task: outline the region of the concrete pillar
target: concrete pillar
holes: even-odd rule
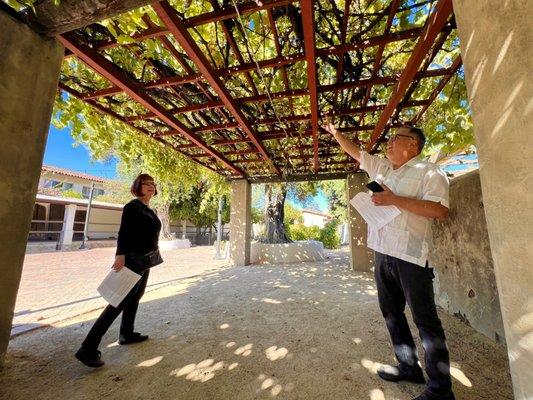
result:
[[[62,46],[55,40],[42,38],[27,27],[0,11],[0,143],[0,231],[0,366],[3,362],[9,339],[16,296],[20,280],[27,241],[50,119],[57,86],[60,66],[64,51]]]
[[[354,271],[370,271],[373,264],[373,254],[367,247],[367,224],[354,207],[348,204],[349,243],[351,256],[350,259],[350,265]],[[356,173],[354,174],[349,174],[347,178],[347,197],[348,201],[354,197],[358,193],[362,191],[368,191],[365,185],[369,182],[366,174],[362,173]]]
[[[530,19],[533,14],[533,2],[522,0],[493,1],[485,0],[453,0],[468,93],[471,104],[475,138],[479,156],[481,185],[486,218],[504,326],[513,383],[515,400],[533,399],[533,269],[531,263],[533,259],[533,191],[531,185],[533,178],[531,162],[533,158],[533,84],[531,78],[531,61],[533,57],[533,32]]]
[[[63,221],[62,230],[60,234],[60,248],[63,249],[68,245],[72,244],[74,231],[74,227],[75,217],[77,206],[76,204],[69,204],[65,206],[65,211]]]
[[[232,181],[231,186],[231,197],[230,226],[230,264],[236,266],[250,265],[251,224],[251,184],[244,179]]]

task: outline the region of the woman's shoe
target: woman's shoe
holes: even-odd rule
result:
[[[97,350],[87,350],[82,347],[75,353],[75,357],[86,366],[94,368],[99,368],[105,364],[103,360],[101,360],[101,352]]]

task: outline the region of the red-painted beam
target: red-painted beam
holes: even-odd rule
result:
[[[235,129],[239,127],[239,124],[236,122],[229,122],[231,123],[227,123],[210,125],[202,127],[195,128],[193,129],[195,133],[210,131],[214,131],[231,129]]]
[[[142,128],[134,126],[128,123],[126,119],[118,114],[109,109],[104,107],[100,104],[92,100],[84,100],[83,95],[79,92],[75,90],[60,82],[59,81],[58,87],[62,90],[79,99],[85,102],[99,111],[121,121],[127,125],[143,134],[150,136],[154,140],[159,142],[166,146],[170,147],[181,154],[187,156],[187,154],[181,151],[180,147],[171,144],[158,137],[156,137],[146,130]],[[197,160],[191,159],[194,162],[217,173],[220,173],[216,169]]]
[[[207,23],[220,21],[235,18],[237,15],[234,7],[228,7],[223,9],[199,15],[186,20],[184,24],[188,27],[199,26]],[[240,13],[244,14],[286,5],[299,0],[271,0],[260,3],[255,1],[242,4],[238,6]],[[151,26],[135,34],[130,37],[137,42],[166,35],[169,33],[168,28],[156,26]],[[109,40],[95,46],[97,50],[113,48],[122,45],[113,40]],[[74,54],[68,50],[64,57],[69,57]]]
[[[444,88],[448,82],[455,74],[462,64],[462,60],[460,55],[455,58],[455,59],[450,69],[451,73],[440,80],[438,85],[431,94],[428,99],[428,104],[423,107],[412,120],[411,124],[415,125],[426,111],[439,94]]]
[[[352,44],[345,44],[316,50],[316,56],[321,57],[333,54],[341,55],[345,52],[360,48],[366,48],[398,41],[414,38],[422,32],[422,28],[415,28],[389,35],[382,35],[363,40]],[[305,53],[301,53],[288,56],[280,56],[270,59],[257,62],[261,69],[266,68],[276,68],[301,61],[305,60]],[[242,64],[234,67],[217,69],[216,74],[220,76],[224,76],[237,74],[256,70],[256,64],[252,62]],[[167,78],[169,83],[164,84],[164,79],[158,81],[154,87],[160,87],[176,85],[190,81],[191,82],[198,81],[198,75],[191,72],[187,76]],[[163,44],[178,60],[184,68],[191,69],[182,59],[164,35],[161,39]],[[87,98],[92,98],[120,93],[111,87],[103,90],[87,94]],[[142,87],[147,89],[150,83]],[[445,26],[445,30],[450,28]]]
[[[426,55],[433,44],[437,36],[453,13],[452,0],[439,0],[434,11],[430,16],[410,57],[395,89],[372,134],[370,140],[366,146],[366,150],[370,151],[376,143],[379,138],[389,119],[407,91]]]
[[[174,86],[195,82],[201,79],[201,74],[191,74],[193,75],[182,76],[168,77],[159,79],[155,81],[146,83],[142,85],[143,89],[149,89],[161,87]],[[83,99],[91,99],[100,97],[111,96],[117,94],[122,93],[121,89],[115,86],[115,87],[108,88],[99,90],[83,95]]]
[[[311,113],[311,129],[313,133],[314,153],[314,169],[316,173],[319,167],[318,152],[318,95],[317,88],[318,84],[316,60],[316,55],[314,31],[315,31],[314,16],[314,0],[303,0],[299,3],[301,4],[302,21],[303,25],[304,41],[305,54],[307,63],[307,74]]]
[[[254,145],[262,155],[264,159],[271,162],[273,167],[280,176],[282,171],[270,160],[270,156],[253,129],[240,110],[237,104],[231,96],[228,90],[220,80],[216,72],[210,64],[188,31],[182,20],[178,17],[176,12],[166,0],[161,2],[155,1],[151,4],[157,14],[173,35],[190,58],[195,64],[205,80],[206,79],[238,123],[241,128],[251,140]]]
[[[390,6],[390,10],[384,31],[384,35],[388,35],[392,26],[392,23],[399,6],[400,0],[393,0]],[[385,44],[380,44],[375,54],[372,72],[372,78],[378,76],[379,70],[381,66],[381,62]],[[367,87],[364,99],[362,103],[363,106],[367,105],[369,99],[371,94],[371,87]]]
[[[197,26],[213,22],[224,21],[222,20],[232,19],[237,17],[237,12],[233,6],[229,6],[229,7],[192,17],[184,21],[186,26],[189,27]],[[262,1],[252,1],[240,4],[237,6],[240,14],[243,15],[261,10],[265,10],[277,7],[285,6],[298,0],[264,0]]]
[[[145,40],[159,37],[167,35],[169,31],[165,28],[157,26],[153,26],[148,28],[131,35],[131,39],[137,42],[141,42]],[[94,47],[95,50],[103,50],[118,47],[123,45],[113,39],[97,43]],[[66,48],[65,53],[65,58],[71,57],[75,54]]]
[[[58,38],[66,48],[73,52],[77,57],[94,70],[108,80],[114,85],[120,88],[133,99],[153,113],[171,128],[177,130],[182,135],[209,153],[229,169],[235,173],[244,176],[244,172],[226,159],[218,152],[212,149],[185,126],[168,112],[165,108],[140,89],[137,83],[127,76],[116,66],[106,58],[92,49],[82,44],[77,43],[69,34],[64,34],[58,37]]]

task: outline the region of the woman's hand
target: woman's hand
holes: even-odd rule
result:
[[[117,255],[115,258],[115,260],[112,266],[112,269],[116,272],[120,271],[123,268],[125,264],[125,256],[123,255]]]

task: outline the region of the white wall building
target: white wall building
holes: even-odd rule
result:
[[[327,222],[328,222],[333,218],[330,214],[318,211],[313,210],[303,209],[302,213],[304,221],[303,224],[306,226],[317,226],[323,228]]]
[[[57,189],[61,191],[71,190],[82,194],[85,199],[89,197],[91,186],[94,182],[95,188],[94,197],[104,194],[104,189],[103,185],[109,180],[103,178],[53,166],[43,165],[39,182],[38,188],[41,192],[44,189]]]

